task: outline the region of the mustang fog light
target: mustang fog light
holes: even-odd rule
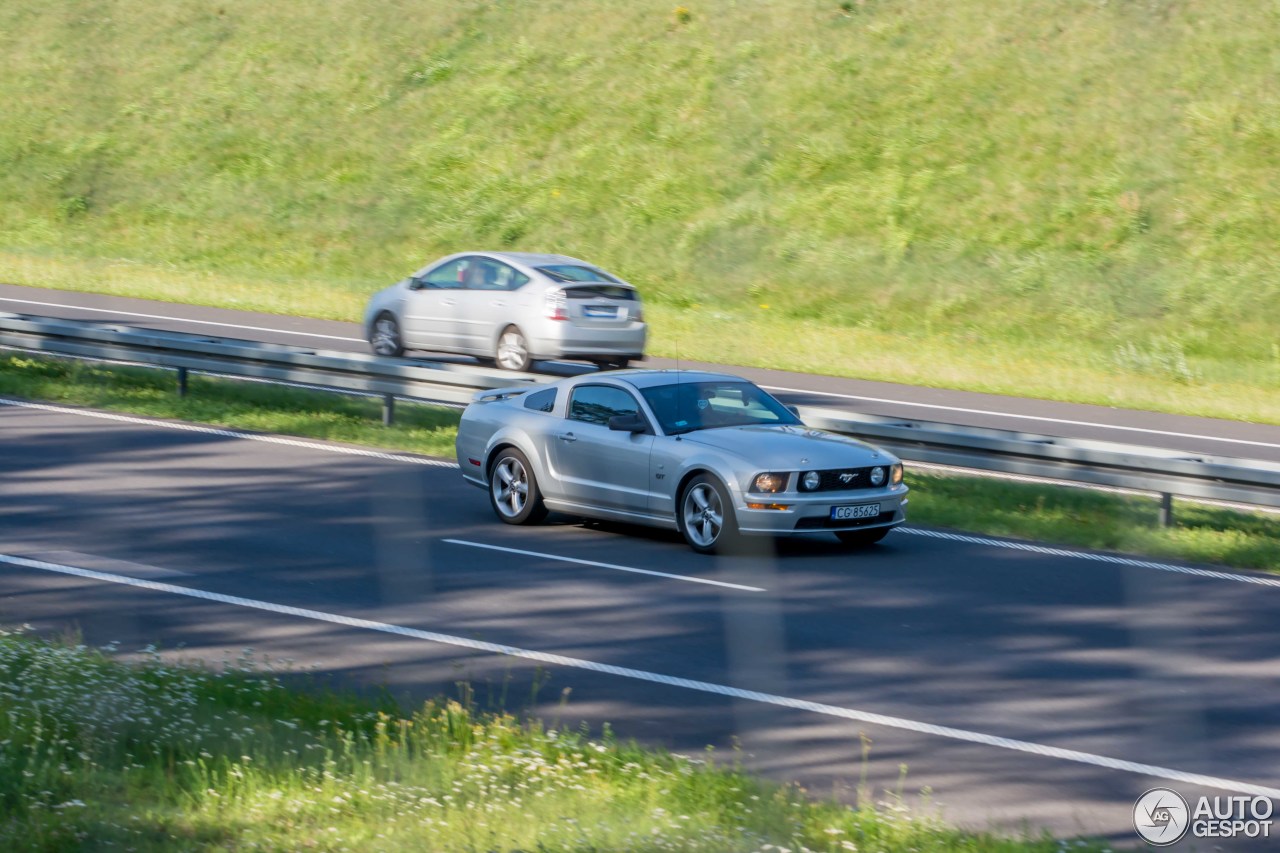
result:
[[[757,475],[752,482],[751,491],[757,492],[772,493],[779,492],[786,488],[787,478],[786,473],[766,472]]]
[[[870,480],[873,486],[880,486],[885,483],[886,475],[885,468],[877,466],[870,471]]]
[[[771,503],[747,503],[746,505],[748,509],[757,510],[772,510],[785,511],[790,509],[790,505]]]
[[[903,479],[903,465],[900,463],[896,463],[891,468],[891,485],[899,485]]]
[[[814,491],[821,485],[821,478],[817,471],[809,471],[804,474],[802,480],[803,488],[808,491]]]

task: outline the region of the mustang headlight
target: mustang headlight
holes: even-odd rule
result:
[[[903,465],[900,463],[895,463],[891,468],[891,485],[900,485],[903,479]]]
[[[872,485],[878,487],[884,484],[886,479],[886,468],[878,466],[871,469],[870,474],[870,481]]]
[[[772,493],[779,492],[785,489],[787,482],[787,474],[775,472],[766,472],[757,475],[753,480],[751,486],[751,491],[755,492]]]
[[[807,471],[802,478],[802,485],[805,491],[814,491],[821,485],[821,477],[817,471]]]

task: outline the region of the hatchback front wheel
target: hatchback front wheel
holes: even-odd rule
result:
[[[392,314],[384,312],[378,316],[373,325],[370,337],[371,348],[375,354],[383,356],[401,356],[404,352],[403,340],[397,320]]]

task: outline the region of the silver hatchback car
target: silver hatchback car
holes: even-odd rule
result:
[[[366,309],[363,326],[375,354],[398,355],[409,349],[466,354],[510,370],[527,371],[536,359],[567,359],[592,361],[602,368],[624,368],[643,356],[647,333],[640,296],[632,285],[582,260],[562,255],[495,252],[467,252],[444,257],[405,279],[373,295]]]

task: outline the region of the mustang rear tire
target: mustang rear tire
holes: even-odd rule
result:
[[[880,541],[889,533],[891,528],[877,528],[873,529],[841,531],[837,531],[836,535],[842,543],[857,548],[870,546]]]
[[[699,474],[688,483],[680,496],[677,518],[679,529],[689,546],[698,553],[709,554],[725,551],[739,540],[732,504],[725,489],[715,477],[707,474]]]
[[[505,523],[518,525],[535,523],[545,518],[547,512],[532,469],[526,457],[518,449],[508,448],[499,452],[491,466],[489,476],[489,494],[492,508],[497,516]]]

